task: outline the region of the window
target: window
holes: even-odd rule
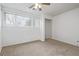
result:
[[[31,26],[32,22],[30,17],[25,17],[16,15],[10,14],[6,14],[6,25],[15,26]]]
[[[13,25],[15,22],[15,15],[7,14],[6,15],[6,24],[9,25]]]

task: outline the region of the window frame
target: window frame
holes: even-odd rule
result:
[[[27,16],[23,16],[15,14],[9,13],[4,13],[5,17],[5,21],[4,19],[5,23],[5,25],[8,26],[13,26],[24,27],[33,27],[34,26],[33,23],[34,20],[33,17]],[[7,24],[6,23],[6,14],[12,14],[10,15],[20,16],[26,18],[27,17],[31,19],[29,19],[30,21],[30,26],[26,26],[28,25],[24,26],[26,25],[22,26],[19,26],[19,24],[17,25],[13,24],[15,25]],[[16,19],[14,20],[16,21]],[[16,23],[17,22],[15,22],[15,23]]]

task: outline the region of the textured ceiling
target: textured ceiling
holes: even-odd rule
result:
[[[79,7],[79,3],[51,3],[51,5],[46,7],[43,7],[43,10],[41,12],[47,15],[54,16],[64,12],[68,11],[72,9],[77,8]],[[6,3],[2,4],[4,7],[8,7],[20,10],[24,11],[33,12],[33,13],[36,12],[38,13],[40,11],[36,11],[35,9],[35,11],[28,8],[28,7],[32,5],[34,3]]]

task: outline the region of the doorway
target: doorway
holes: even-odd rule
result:
[[[46,17],[45,22],[45,39],[49,39],[50,38],[51,40],[52,36],[52,20],[51,19],[47,19]]]

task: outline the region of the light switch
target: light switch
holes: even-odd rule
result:
[[[79,41],[75,41],[77,42],[77,46],[79,47]]]

